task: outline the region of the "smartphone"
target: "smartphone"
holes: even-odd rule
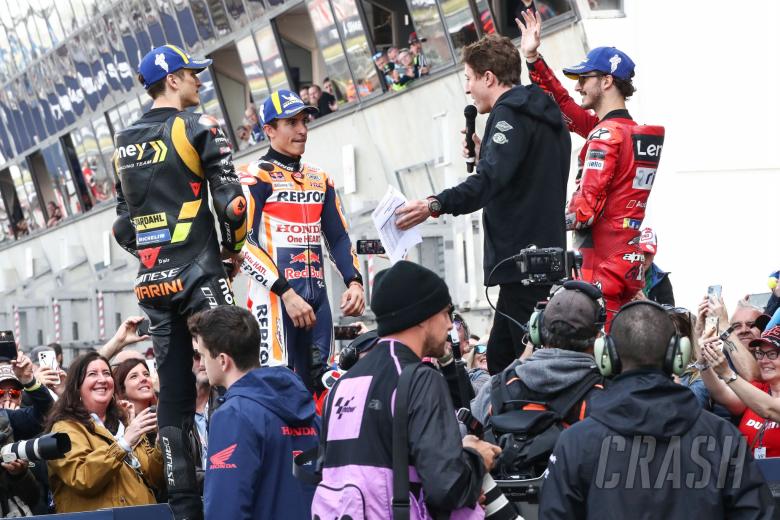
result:
[[[136,330],[138,335],[141,336],[145,336],[149,334],[150,320],[145,318],[137,325],[137,329]]]
[[[56,353],[52,350],[45,350],[38,353],[38,364],[43,368],[49,368],[55,371],[59,368],[56,358]],[[56,384],[60,384],[62,382],[58,374]]]
[[[372,239],[368,240],[357,240],[356,246],[357,254],[365,255],[370,254],[385,254],[385,250],[380,240],[376,239]]]
[[[456,327],[452,327],[449,331],[449,340],[451,344],[453,356],[457,360],[462,358],[459,335],[458,331]]]
[[[17,358],[17,349],[13,331],[9,330],[0,331],[0,359],[13,360]]]
[[[154,379],[157,377],[157,368],[156,359],[152,358],[154,359],[146,359],[145,362],[151,378]]]
[[[707,331],[713,330],[717,333],[719,329],[719,321],[718,317],[714,316],[707,316],[705,320],[705,326],[704,330],[706,334]]]
[[[334,326],[334,338],[337,340],[351,340],[357,338],[359,334],[359,327],[354,325],[349,325],[347,326]]]
[[[722,285],[712,285],[708,287],[707,292],[708,296],[712,301],[716,301],[721,298],[722,292]]]

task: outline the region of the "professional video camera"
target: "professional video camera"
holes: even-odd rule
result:
[[[520,271],[525,277],[521,282],[525,285],[547,285],[558,282],[566,278],[575,277],[582,265],[582,255],[576,251],[567,251],[559,247],[541,248],[530,246],[513,257]]]
[[[59,459],[64,457],[66,453],[70,451],[71,447],[71,442],[67,433],[52,433],[37,438],[10,443],[5,445],[0,448],[0,455],[2,458],[2,462],[6,463],[18,460],[34,461]]]

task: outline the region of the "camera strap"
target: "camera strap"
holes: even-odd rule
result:
[[[409,480],[408,418],[409,394],[414,372],[423,364],[419,362],[415,362],[404,367],[400,374],[396,391],[395,405],[393,419],[393,448],[392,452],[393,466],[393,496],[392,500],[393,520],[408,520],[410,515]]]

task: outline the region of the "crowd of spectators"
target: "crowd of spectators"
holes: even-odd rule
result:
[[[373,56],[373,60],[388,89],[392,91],[402,91],[414,80],[430,74],[430,67],[422,49],[422,43],[426,41],[424,37],[420,39],[414,31],[409,37],[408,42],[409,47],[400,49],[392,46],[384,50],[377,51]]]

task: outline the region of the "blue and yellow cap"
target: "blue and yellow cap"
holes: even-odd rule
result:
[[[144,88],[147,89],[152,85],[163,79],[169,74],[171,74],[183,68],[192,69],[198,71],[202,71],[212,63],[212,59],[195,59],[191,57],[179,47],[170,44],[158,47],[152,50],[144,56],[140,63],[138,71],[144,78]]]
[[[272,93],[272,95],[264,101],[263,108],[261,113],[262,123],[267,124],[276,119],[283,119],[292,117],[304,110],[311,114],[316,114],[319,112],[317,108],[313,106],[305,104],[296,93],[285,89],[281,89]]]

